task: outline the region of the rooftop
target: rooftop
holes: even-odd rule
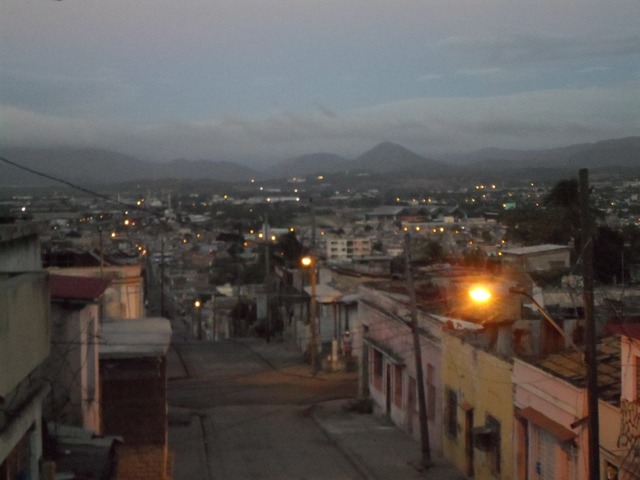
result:
[[[101,327],[100,336],[102,340],[100,347],[100,359],[136,358],[157,357],[166,355],[169,347],[172,332],[170,321],[165,318],[143,318],[139,319],[117,320],[111,319],[104,322]]]
[[[568,246],[564,245],[542,244],[544,245],[538,245],[504,249],[502,251],[503,254],[516,255],[527,255],[532,254],[549,252],[559,250],[567,250],[570,248]]]
[[[597,346],[597,371],[598,397],[614,405],[619,406],[621,393],[621,353],[620,340],[618,336],[609,336],[600,340]],[[537,361],[532,361],[533,364],[550,373],[580,388],[586,388],[587,381],[586,376],[586,367],[582,353],[572,350],[568,350],[563,352],[551,355]]]

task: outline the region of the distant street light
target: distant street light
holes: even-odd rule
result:
[[[197,313],[196,318],[197,323],[196,328],[197,336],[198,340],[202,340],[202,331],[201,310],[202,304],[200,300],[199,301],[198,299],[194,301],[194,306],[196,310]]]
[[[312,373],[314,376],[319,372],[318,363],[318,342],[317,319],[316,293],[317,271],[317,265],[314,257],[310,256],[306,256],[301,259],[302,266],[310,269],[310,282],[311,290],[310,313],[310,323],[311,337],[309,347]]]

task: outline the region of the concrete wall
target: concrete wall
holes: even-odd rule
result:
[[[98,304],[79,305],[68,307],[55,303],[52,307],[52,349],[43,373],[50,382],[52,389],[52,400],[45,405],[47,418],[63,423],[87,429],[99,434],[101,428],[100,407],[98,345]]]
[[[50,349],[50,322],[49,290],[46,272],[22,274],[9,278],[0,278],[0,364],[2,368],[0,372],[0,397],[6,397],[20,382],[40,365],[48,356]]]
[[[32,223],[0,224],[0,398],[0,464],[14,465],[17,469],[8,473],[11,478],[19,474],[35,480],[40,478],[40,462],[42,458],[42,435],[41,420],[42,404],[49,390],[41,381],[37,374],[41,365],[50,352],[50,331],[49,288],[47,274],[42,271],[40,244],[38,236],[39,226]]]
[[[19,223],[15,224],[0,225],[0,272],[24,272],[38,270],[42,269],[41,252],[41,247],[39,238],[37,234],[39,227],[37,224],[28,223],[24,224]]]

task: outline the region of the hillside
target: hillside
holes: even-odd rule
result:
[[[69,182],[108,185],[134,181],[174,179],[225,182],[244,182],[253,178],[274,179],[319,174],[330,175],[361,172],[383,177],[385,182],[406,182],[411,180],[412,184],[441,179],[445,181],[490,178],[499,175],[506,179],[536,175],[551,179],[581,168],[640,170],[640,136],[534,151],[520,150],[484,149],[444,161],[431,160],[392,142],[383,142],[353,159],[347,159],[331,153],[314,153],[287,159],[261,173],[233,162],[180,159],[165,163],[145,162],[118,152],[96,149],[50,148],[10,148],[0,152],[1,156],[24,167],[22,169],[0,161],[0,186],[46,186],[60,184],[44,177],[50,175]],[[39,175],[24,170],[31,169],[43,174]],[[355,182],[357,177],[349,177]]]
[[[278,163],[267,172],[268,176],[274,178],[299,177],[321,173],[335,173],[342,172],[348,169],[348,161],[344,158],[334,154],[326,153],[314,153],[291,158]]]

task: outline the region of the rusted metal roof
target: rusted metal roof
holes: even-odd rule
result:
[[[621,385],[621,360],[620,339],[616,336],[609,336],[599,340],[597,347],[597,367],[598,397],[614,405],[620,405]],[[586,388],[586,365],[584,359],[584,354],[570,350],[562,352],[531,362],[546,371],[580,388]]]
[[[94,301],[98,299],[104,292],[111,282],[111,280],[106,278],[69,276],[55,275],[50,275],[50,290],[52,299],[60,299]]]

